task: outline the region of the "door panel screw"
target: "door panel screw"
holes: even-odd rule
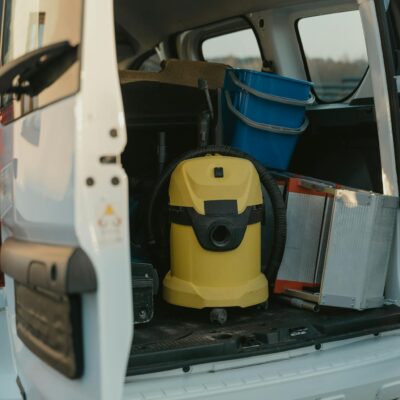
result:
[[[111,183],[114,185],[118,185],[120,183],[120,179],[118,177],[114,177],[111,179]]]
[[[86,180],[86,184],[89,186],[93,186],[95,182],[93,178],[92,177],[88,177]]]

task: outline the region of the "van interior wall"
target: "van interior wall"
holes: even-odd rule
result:
[[[308,111],[308,117],[310,121],[310,125],[306,132],[302,135],[294,153],[290,167],[290,172],[338,183],[343,185],[378,193],[383,193],[378,134],[373,104],[361,105],[317,107]]]

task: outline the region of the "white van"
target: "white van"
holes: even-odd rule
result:
[[[313,81],[316,102],[306,110],[310,124],[297,146],[289,171],[361,189],[394,196],[399,196],[400,150],[400,0],[172,0],[2,0],[0,91],[1,96],[0,161],[1,268],[4,273],[4,283],[0,277],[0,399],[97,399],[164,400],[171,399],[394,400],[400,398],[400,265],[399,223],[391,252],[383,307],[362,311],[333,308],[315,313],[271,300],[269,309],[236,310],[224,326],[213,325],[203,313],[166,305],[158,294],[154,300],[154,315],[150,322],[139,324],[134,319],[131,266],[141,240],[132,221],[135,195],[154,180],[163,164],[197,145],[197,118],[204,104],[204,91],[197,88],[198,79],[207,79],[213,101],[227,65],[275,72],[293,78]],[[163,141],[166,137],[166,160],[161,157]]]

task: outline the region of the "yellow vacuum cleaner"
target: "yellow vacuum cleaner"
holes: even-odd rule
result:
[[[261,224],[263,216],[263,201],[260,181],[257,171],[250,161],[244,159],[215,155],[182,161],[172,174],[169,188],[171,229],[170,238],[171,268],[164,280],[164,299],[171,304],[193,308],[247,307],[267,302],[268,297],[268,285],[265,276],[261,271]]]
[[[163,297],[169,304],[196,309],[211,308],[210,319],[223,324],[227,318],[226,307],[247,307],[266,304],[268,299],[268,282],[261,268],[261,224],[263,219],[264,207],[260,179],[266,188],[272,204],[275,220],[274,246],[270,261],[270,270],[273,275],[281,259],[285,241],[285,207],[278,187],[265,169],[254,160],[250,160],[248,155],[223,146],[211,146],[190,152],[168,167],[157,184],[149,204],[147,219],[149,245],[155,245],[156,234],[153,230],[153,217],[157,196],[164,184],[170,179],[169,189],[170,237],[170,269],[163,281]]]

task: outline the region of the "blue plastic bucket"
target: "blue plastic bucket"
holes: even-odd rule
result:
[[[250,154],[260,161],[264,165],[272,169],[287,170],[300,134],[307,128],[308,122],[305,116],[306,105],[314,103],[314,97],[309,93],[313,83],[284,77],[272,74],[240,69],[227,69],[225,76],[222,112],[223,116],[225,141],[232,146]]]

